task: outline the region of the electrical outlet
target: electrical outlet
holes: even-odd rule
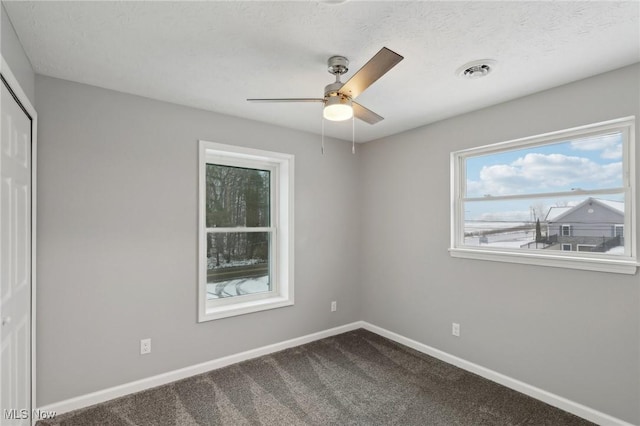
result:
[[[456,323],[452,323],[452,335],[458,337],[460,336],[460,324]]]
[[[337,311],[337,301],[332,301],[331,304],[331,312],[333,312]]]
[[[140,342],[140,354],[147,354],[151,352],[151,339],[149,338],[145,339],[142,339]]]

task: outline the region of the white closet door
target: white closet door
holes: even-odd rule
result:
[[[0,146],[0,318],[1,322],[0,349],[0,425],[30,425],[31,409],[31,146],[31,118],[26,114],[3,81],[0,84],[1,105]]]

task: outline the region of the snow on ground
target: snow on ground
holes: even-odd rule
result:
[[[536,249],[535,238],[535,230],[526,231],[522,230],[516,231],[509,231],[481,236],[477,235],[464,237],[464,244],[468,246],[492,247],[503,248],[527,248],[525,245],[532,249]],[[465,232],[469,232],[480,233],[506,227],[512,228],[521,225],[526,225],[526,223],[502,222],[484,222],[480,221],[476,222],[465,222]],[[624,246],[617,246],[606,252],[606,254],[619,255],[624,255]],[[539,247],[541,250],[545,247]]]
[[[259,277],[235,279],[216,283],[207,283],[207,299],[214,299],[235,296],[265,292],[269,291],[269,278],[267,274],[266,276]]]
[[[494,222],[484,221],[465,221],[464,226],[465,232],[482,232],[491,231],[499,229],[511,228],[524,226],[532,224],[524,222],[498,221]]]
[[[227,262],[221,259],[219,266],[216,266],[216,259],[211,257],[207,259],[208,265],[208,269],[214,269],[234,267],[243,266],[253,265],[265,261],[258,259],[252,259],[234,260]]]
[[[626,254],[624,252],[624,246],[616,246],[605,252],[607,254],[622,255]]]
[[[481,237],[479,236],[465,237],[465,245],[474,246],[502,247],[505,248],[519,248],[524,245],[535,241],[535,232],[519,231],[515,231],[511,232],[507,232],[496,234],[492,234]]]

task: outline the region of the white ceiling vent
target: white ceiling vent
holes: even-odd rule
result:
[[[483,59],[470,62],[464,65],[457,69],[456,74],[461,77],[469,79],[474,79],[481,78],[486,76],[495,69],[496,61],[489,59]]]

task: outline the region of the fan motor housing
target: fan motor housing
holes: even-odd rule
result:
[[[342,75],[348,71],[348,66],[349,62],[347,58],[342,56],[332,56],[327,60],[328,68],[328,72],[334,75]]]

